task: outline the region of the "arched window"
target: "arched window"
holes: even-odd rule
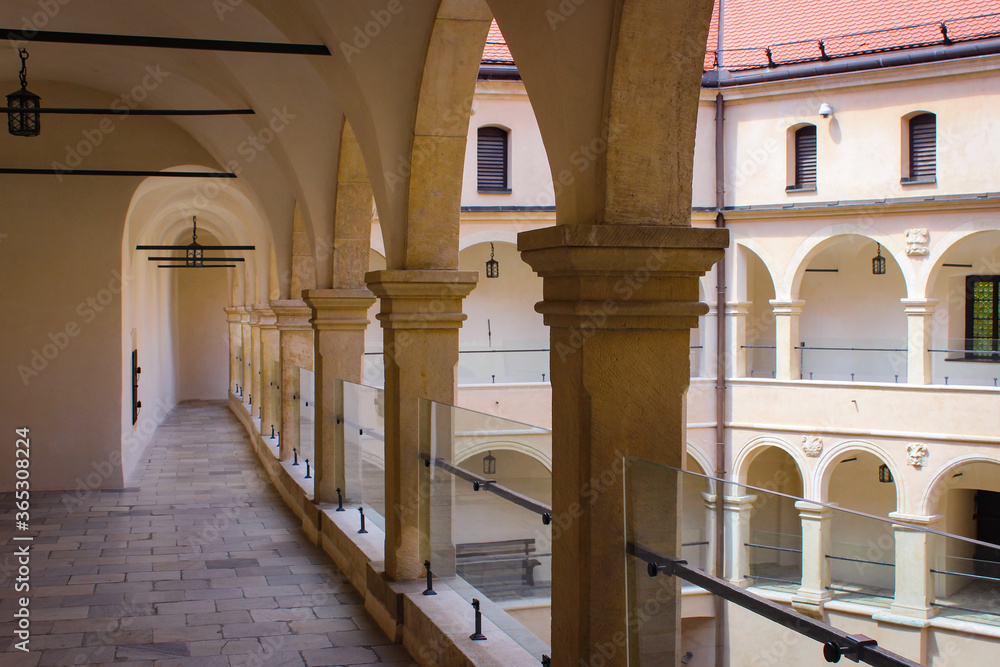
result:
[[[904,177],[903,182],[933,182],[936,178],[936,115],[932,113],[923,113],[910,118],[908,125],[908,131],[909,173]]]
[[[816,126],[810,124],[797,128],[790,137],[789,156],[791,161],[790,168],[788,191],[812,191],[816,189],[817,164],[817,141]]]
[[[477,160],[478,192],[510,193],[508,173],[508,140],[509,134],[506,130],[496,127],[480,127],[478,131]]]

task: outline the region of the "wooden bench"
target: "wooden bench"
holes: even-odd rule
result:
[[[487,585],[519,585],[534,586],[534,568],[542,564],[536,557],[534,538],[490,542],[456,544],[456,568],[457,574],[474,586]]]

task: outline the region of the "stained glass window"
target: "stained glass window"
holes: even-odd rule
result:
[[[978,358],[986,357],[993,359],[1000,358],[998,344],[998,294],[1000,294],[1000,276],[968,276],[966,280],[967,303],[966,342],[967,357]]]

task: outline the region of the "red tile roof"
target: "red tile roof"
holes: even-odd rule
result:
[[[942,23],[952,41],[964,41],[1000,35],[1000,0],[725,0],[723,64],[727,69],[749,69],[769,66],[767,48],[773,61],[782,64],[822,59],[825,55],[831,58],[943,43]],[[490,29],[483,55],[483,63],[493,65],[513,65],[513,59],[495,20]],[[717,44],[718,8],[717,2],[708,38],[705,69],[713,69]]]
[[[494,20],[491,25],[485,46],[482,59],[482,64],[501,65],[513,65],[513,58],[502,34],[495,20]]]
[[[995,0],[786,0],[767,2],[759,0],[725,0],[723,66],[732,69],[768,66],[766,47],[770,47],[772,59],[779,64],[823,58],[819,43],[821,39],[827,56],[834,57],[943,43],[941,24],[946,24],[949,39],[962,41],[1000,34],[1000,4]],[[718,7],[717,3],[709,35],[706,69],[712,68],[717,42]]]

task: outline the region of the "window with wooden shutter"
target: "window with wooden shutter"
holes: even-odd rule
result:
[[[909,172],[907,181],[914,182],[924,182],[936,180],[936,115],[931,113],[924,113],[911,118],[909,122]]]
[[[500,128],[494,127],[480,127],[478,131],[478,151],[477,155],[478,187],[479,192],[509,192],[508,169],[508,132]]]
[[[795,131],[795,176],[794,189],[815,189],[816,185],[817,163],[817,142],[816,127],[812,125],[807,125]]]
[[[1000,347],[998,347],[998,336],[1000,336],[1000,287],[1000,276],[966,276],[966,357],[993,361],[1000,360]]]

